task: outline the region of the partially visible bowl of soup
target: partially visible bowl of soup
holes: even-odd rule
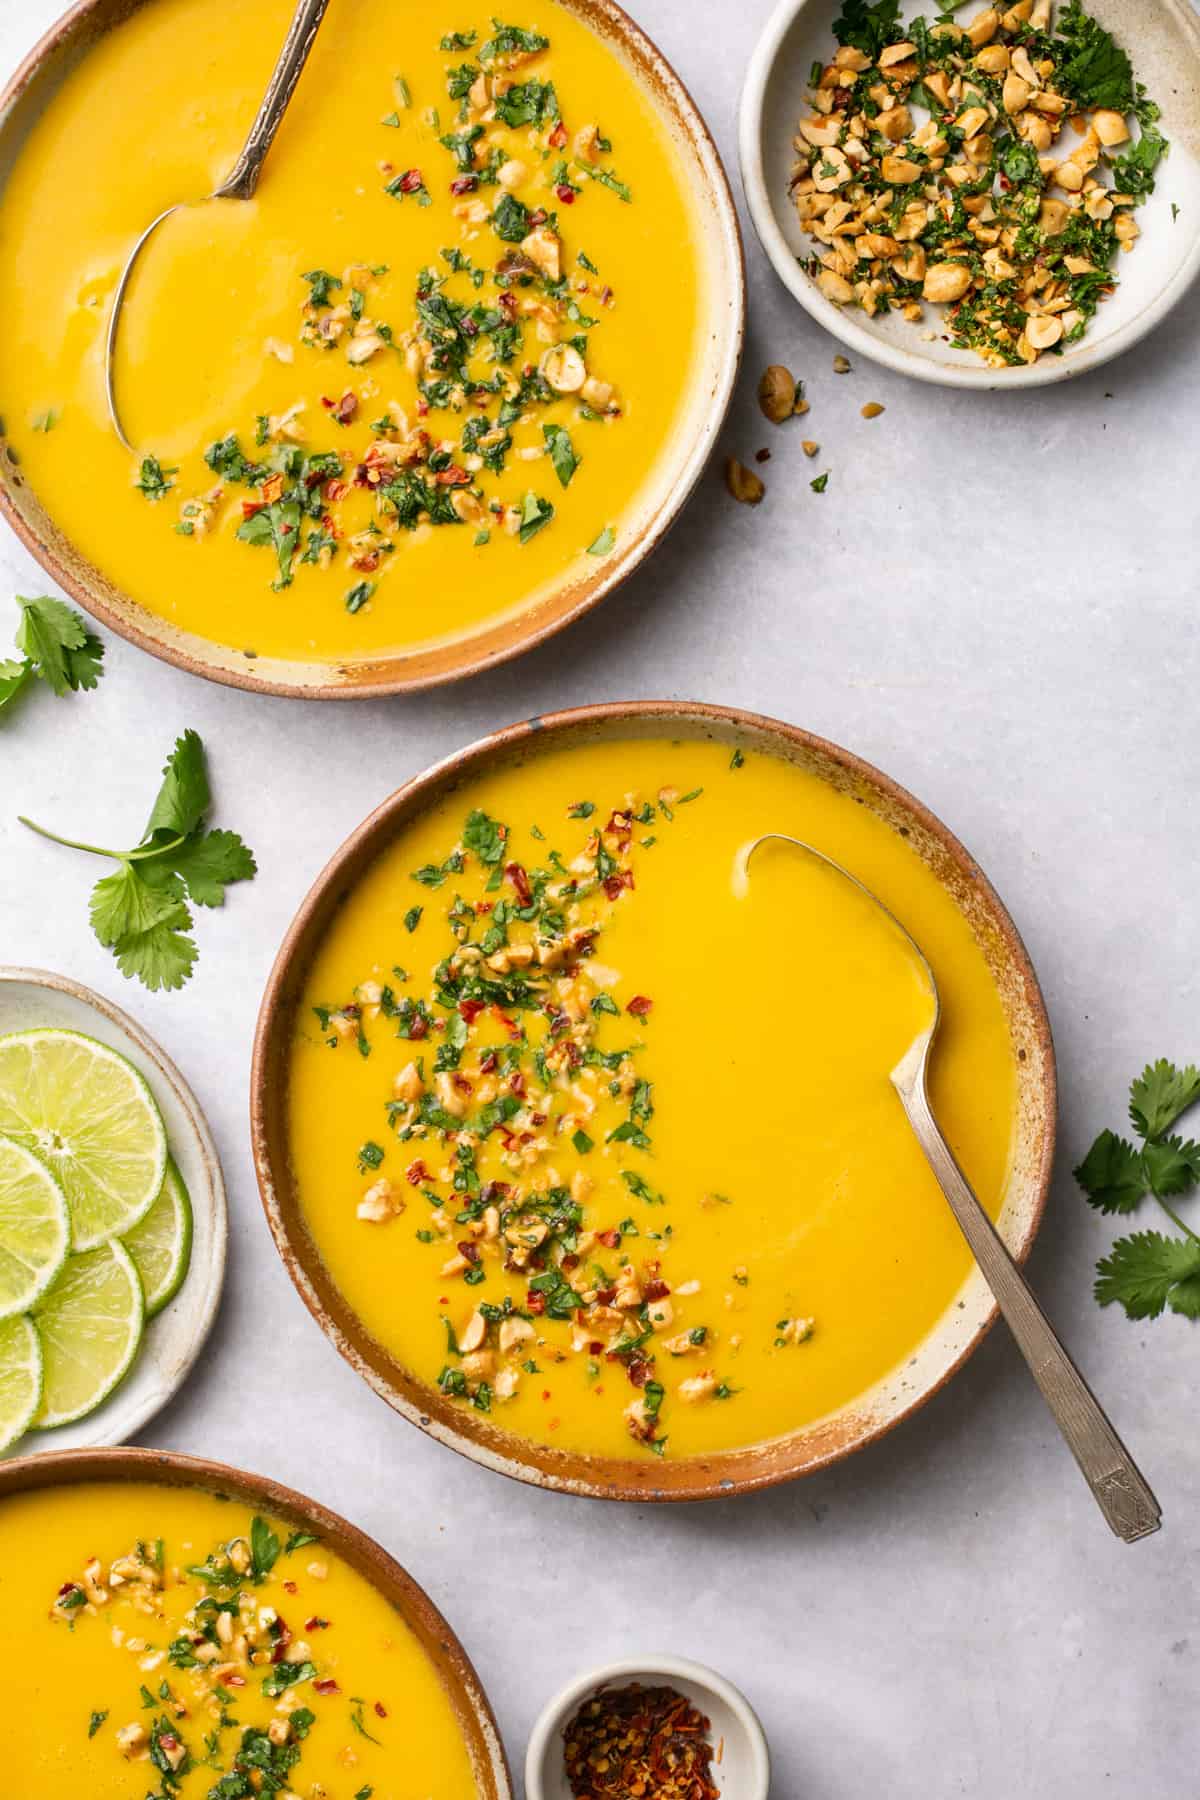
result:
[[[890,1086],[889,1071],[928,1020],[928,995],[880,911],[809,857],[768,848],[740,880],[745,846],[769,831],[804,838],[865,881],[925,947],[944,997],[932,1099],[955,1152],[1015,1256],[1026,1254],[1044,1205],[1054,1140],[1054,1056],[1037,982],[1008,914],[962,846],[913,798],[853,755],[790,726],[712,706],[637,702],[560,714],[497,734],[400,789],[357,830],[319,878],[284,942],[263,1003],[252,1084],[254,1150],[269,1223],[299,1291],[342,1353],[403,1414],[480,1462],[555,1488],[618,1497],[695,1498],[764,1485],[823,1465],[872,1440],[934,1392],[981,1338],[993,1306]]]
[[[140,1800],[146,1792],[294,1793],[436,1793],[440,1800],[512,1800],[507,1767],[490,1707],[461,1645],[422,1590],[378,1545],[326,1509],[264,1478],[168,1452],[126,1449],[53,1454],[0,1467],[0,1557],[11,1652],[4,1655],[8,1716],[22,1724],[7,1735],[6,1777],[11,1793],[55,1800],[86,1793]]]
[[[737,372],[744,304],[738,222],[718,155],[685,89],[654,47],[611,0],[556,0],[498,22],[486,0],[398,11],[383,0],[332,0],[253,199],[203,202],[232,166],[287,28],[291,0],[244,0],[236,25],[203,0],[84,0],[47,35],[0,98],[0,249],[13,276],[0,355],[0,505],[46,568],[103,622],[178,665],[241,687],[338,698],[425,686],[486,667],[547,636],[601,598],[654,546],[682,507],[716,438]],[[116,339],[115,390],[132,453],[111,429],[105,398],[105,338],[116,280],[139,234],[161,210],[183,200],[138,258]]]

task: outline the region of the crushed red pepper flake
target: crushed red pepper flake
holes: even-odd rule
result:
[[[710,1722],[687,1698],[668,1686],[647,1687],[634,1683],[619,1689],[601,1690],[581,1706],[564,1731],[564,1757],[566,1773],[574,1800],[720,1800],[720,1791],[711,1778],[713,1747],[709,1738]]]

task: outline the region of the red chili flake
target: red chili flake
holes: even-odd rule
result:
[[[473,174],[464,174],[454,179],[450,184],[449,192],[453,195],[462,195],[474,192],[478,186],[478,177]]]
[[[453,1084],[457,1091],[467,1094],[473,1093],[473,1083],[465,1076],[455,1070],[452,1077]]]
[[[419,1014],[413,1018],[409,1027],[409,1039],[415,1041],[423,1040],[428,1035],[429,1023],[423,1015]]]
[[[312,1686],[314,1691],[324,1696],[334,1695],[341,1691],[338,1682],[333,1678],[328,1677],[314,1680]]]
[[[432,1179],[431,1175],[422,1159],[415,1159],[406,1170],[406,1178],[410,1185],[417,1186]]]
[[[480,1013],[486,1009],[487,1002],[476,999],[467,998],[460,1001],[457,1009],[462,1018],[469,1024],[473,1023]]]
[[[245,1678],[237,1674],[229,1674],[223,1677],[223,1685],[231,1688],[238,1687],[243,1687],[246,1685]]]
[[[456,1247],[460,1254],[471,1264],[478,1264],[480,1260],[480,1252],[477,1246],[472,1242],[468,1240],[457,1243]]]
[[[254,516],[263,509],[263,503],[243,500],[240,503],[244,520]]]
[[[284,479],[282,473],[276,472],[263,481],[260,487],[260,494],[262,501],[266,504],[270,504],[279,499],[283,491]]]
[[[514,861],[505,865],[505,874],[512,884],[522,907],[528,907],[533,899],[532,890],[526,872],[522,865]]]
[[[347,483],[338,478],[331,478],[326,484],[324,490],[324,497],[328,503],[335,504],[343,498],[348,491]]]
[[[605,878],[604,885],[605,896],[611,901],[617,900],[625,889],[633,889],[635,885],[633,874],[631,870],[627,869]]]
[[[589,1342],[588,1347],[589,1353],[593,1356],[597,1356],[601,1355],[604,1349],[604,1345],[602,1341],[594,1340]]]
[[[285,1580],[282,1584],[285,1591],[292,1595],[296,1594],[298,1590],[297,1584],[291,1580]]]
[[[629,1357],[626,1366],[629,1381],[635,1388],[640,1389],[644,1388],[649,1378],[652,1366],[648,1359],[637,1357]]]
[[[470,474],[463,467],[456,465],[451,465],[435,473],[435,481],[437,485],[448,486],[460,486],[469,485],[471,478]]]
[[[761,464],[771,460],[771,452],[769,448],[764,447],[755,452],[755,461]]]
[[[517,1097],[523,1097],[526,1092],[526,1084],[524,1074],[519,1070],[513,1070],[509,1076],[508,1085],[510,1092]]]
[[[495,1017],[505,1028],[512,1039],[519,1039],[521,1035],[521,1030],[518,1024],[497,1005],[493,1003],[490,1009]]]
[[[365,572],[373,572],[378,568],[380,561],[380,554],[376,551],[371,551],[351,559],[351,565],[356,571]]]
[[[477,916],[484,916],[491,913],[494,906],[493,902],[485,900],[475,901],[474,910]]]
[[[305,1620],[304,1629],[309,1632],[326,1629],[329,1627],[330,1621],[320,1616],[315,1615]]]
[[[668,1686],[645,1687],[635,1682],[622,1689],[601,1689],[581,1704],[563,1733],[565,1768],[571,1794],[579,1800],[623,1800],[635,1794],[646,1800],[720,1800],[720,1791],[710,1776],[714,1750],[710,1738],[711,1722],[684,1696]]]
[[[498,1057],[494,1051],[490,1050],[481,1055],[479,1066],[481,1073],[491,1073],[498,1065]]]
[[[567,141],[567,133],[565,125],[559,120],[548,135],[548,143],[552,148],[563,148]]]
[[[547,214],[545,209],[538,207],[531,212],[530,219],[531,226],[535,227],[540,225],[546,221]]]
[[[573,1270],[579,1266],[581,1258],[577,1254],[569,1252],[562,1257],[561,1266],[564,1271],[569,1272]]]
[[[615,1228],[611,1228],[597,1233],[597,1241],[606,1247],[612,1249],[619,1248],[621,1241],[621,1233]]]
[[[671,1291],[669,1285],[661,1280],[655,1280],[647,1283],[644,1292],[644,1297],[648,1302],[666,1298]]]
[[[373,1709],[377,1716],[382,1719],[386,1718],[388,1714],[386,1707],[379,1700],[374,1703]]]
[[[574,203],[576,196],[576,190],[567,183],[557,184],[554,191],[560,202],[565,205],[570,205]]]
[[[529,1289],[526,1295],[526,1308],[531,1314],[540,1315],[545,1312],[546,1304],[545,1294],[538,1290]]]
[[[597,1290],[596,1298],[597,1304],[608,1305],[615,1298],[616,1292],[615,1286],[610,1286]]]
[[[397,185],[400,192],[407,194],[416,192],[424,185],[421,173],[418,168],[410,168],[399,179]]]
[[[607,305],[611,303],[614,297],[614,290],[609,286],[605,285],[600,291],[598,297],[601,303]]]
[[[650,1012],[653,1004],[651,999],[643,995],[636,995],[628,1004],[626,1008],[627,1013],[639,1019],[645,1018]]]
[[[543,1390],[541,1397],[544,1402],[547,1402],[551,1400],[552,1396],[551,1390]]]

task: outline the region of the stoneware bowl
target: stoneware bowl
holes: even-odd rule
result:
[[[216,1316],[224,1276],[228,1228],[225,1188],[215,1145],[200,1106],[176,1066],[127,1014],[98,994],[62,976],[40,970],[0,967],[0,1035],[42,1026],[83,1032],[124,1055],[146,1079],[164,1120],[171,1152],[186,1186],[194,1215],[190,1265],[180,1291],[148,1325],[133,1367],[107,1400],[88,1416],[48,1432],[29,1432],[8,1453],[15,1456],[120,1444],[137,1433],[177,1392],[197,1359]]]
[[[1156,191],[1136,212],[1143,233],[1131,254],[1118,257],[1119,287],[1100,307],[1083,338],[1060,355],[1042,355],[1033,365],[995,370],[937,336],[925,342],[922,331],[940,332],[937,308],[927,307],[924,325],[907,324],[897,313],[870,319],[860,308],[841,308],[825,298],[798,262],[817,246],[803,233],[788,195],[796,122],[804,112],[809,69],[836,48],[831,25],[842,9],[838,0],[779,0],[751,57],[742,94],[739,124],[740,162],[749,210],[759,239],[778,275],[801,305],[851,350],[918,379],[964,388],[1003,389],[1055,383],[1099,366],[1143,338],[1182,297],[1200,269],[1200,22],[1187,0],[1089,0],[1088,8],[1131,54],[1135,75],[1162,109],[1161,129],[1172,145],[1157,175]],[[917,0],[902,0],[901,19],[938,10]],[[956,21],[966,24],[982,4],[965,9]]]
[[[785,757],[873,810],[928,863],[970,923],[994,974],[1011,1031],[1017,1086],[1014,1154],[999,1229],[1014,1256],[1024,1259],[1040,1222],[1050,1177],[1055,1131],[1055,1071],[1049,1027],[1036,978],[1010,917],[979,868],[940,822],[885,775],[844,750],[793,726],[731,709],[678,702],[631,702],[583,708],[529,720],[475,744],[407,783],[365,820],[330,861],[303,902],[274,964],[260,1012],[251,1083],[252,1142],[262,1199],[276,1244],[302,1297],[335,1346],[371,1386],[410,1421],[482,1464],[520,1479],[574,1494],[624,1499],[694,1500],[759,1489],[828,1465],[882,1435],[931,1396],[974,1349],[994,1317],[993,1301],[978,1271],[973,1271],[944,1317],[903,1366],[847,1408],[802,1430],[751,1447],[681,1460],[591,1457],[523,1440],[416,1379],[363,1327],[328,1274],[303,1219],[288,1150],[288,1061],[312,957],[344,898],[380,854],[429,803],[499,764],[572,742],[645,736],[694,737]]]
[[[265,1510],[286,1523],[313,1531],[386,1599],[423,1648],[447,1692],[471,1754],[480,1800],[512,1800],[512,1788],[504,1751],[489,1702],[465,1650],[442,1615],[415,1580],[373,1540],[337,1514],[277,1482],[218,1463],[156,1450],[130,1448],[58,1454],[0,1465],[0,1508],[8,1497],[37,1490],[101,1482],[134,1481],[197,1488]]]
[[[571,1800],[571,1789],[565,1774],[563,1732],[580,1704],[605,1689],[637,1683],[643,1687],[667,1685],[686,1697],[710,1721],[710,1737],[716,1751],[711,1771],[716,1787],[731,1800],[767,1800],[770,1772],[767,1742],[760,1721],[745,1696],[719,1674],[703,1665],[668,1655],[653,1655],[609,1664],[574,1679],[552,1699],[537,1718],[527,1749],[525,1771],[525,1800]]]
[[[240,651],[210,641],[154,616],[113,585],[59,530],[0,443],[0,512],[53,579],[105,626],[172,664],[222,683],[271,694],[317,699],[363,698],[422,689],[487,670],[540,643],[594,606],[627,577],[657,545],[680,512],[713,449],[732,394],[741,351],[745,305],[741,241],[734,204],[715,145],[697,109],[673,69],[614,0],[561,0],[613,47],[650,100],[679,151],[697,206],[697,245],[703,280],[695,362],[687,401],[654,474],[621,531],[619,548],[592,571],[563,580],[533,598],[528,606],[452,640],[349,662],[299,662],[261,656],[249,663]],[[32,125],[64,79],[92,46],[147,0],[80,0],[43,38],[0,94],[0,187]]]

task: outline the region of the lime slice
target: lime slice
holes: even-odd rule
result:
[[[69,1256],[54,1284],[34,1309],[33,1316],[40,1337],[44,1363],[42,1400],[34,1421],[35,1429],[46,1429],[79,1419],[99,1405],[121,1381],[132,1363],[143,1334],[145,1310],[141,1286],[134,1263],[121,1243],[113,1241],[88,1252]]]
[[[0,1452],[7,1450],[29,1428],[41,1400],[43,1380],[43,1358],[38,1333],[28,1317],[15,1316],[0,1323]]]
[[[147,1320],[153,1317],[172,1299],[182,1283],[190,1260],[192,1237],[192,1211],[186,1187],[172,1159],[168,1158],[163,1186],[147,1214],[122,1240],[136,1267],[144,1291]]]
[[[69,1246],[70,1229],[67,1203],[61,1187],[46,1167],[27,1149],[15,1141],[0,1137],[0,1320],[25,1311],[45,1292],[63,1265]]]
[[[125,1058],[88,1036],[60,1029],[39,1029],[0,1037],[0,1133],[17,1140],[49,1166],[65,1190],[70,1213],[73,1250],[90,1250],[107,1238],[128,1231],[149,1209],[162,1186],[167,1151],[164,1125],[146,1082]]]

